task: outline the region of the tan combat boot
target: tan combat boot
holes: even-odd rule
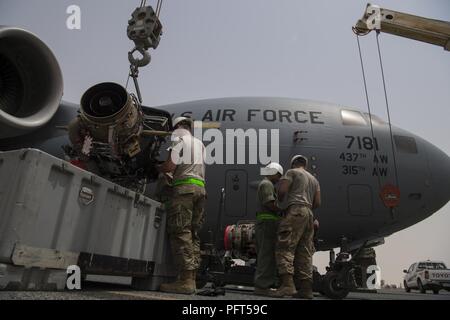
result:
[[[255,287],[254,289],[254,293],[255,295],[264,296],[272,296],[275,292],[275,290],[270,288],[261,288]]]
[[[294,296],[297,292],[294,285],[293,276],[289,274],[283,274],[285,275],[280,275],[281,279],[281,286],[277,290],[270,294],[271,297],[276,297],[280,298],[285,297],[290,297]]]
[[[297,294],[294,296],[295,298],[306,299],[313,299],[312,282],[311,280],[299,280],[299,285]]]
[[[196,286],[195,285],[195,280],[193,280],[193,275],[194,271],[190,270],[183,270],[180,275],[180,279],[175,281],[175,282],[163,284],[160,287],[160,291],[165,292],[183,294],[191,294],[195,293]]]

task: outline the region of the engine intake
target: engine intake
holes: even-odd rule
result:
[[[0,26],[0,139],[18,136],[38,128],[48,123],[58,109],[63,92],[63,83],[62,74],[58,62],[51,51],[37,36],[30,32],[19,28]]]

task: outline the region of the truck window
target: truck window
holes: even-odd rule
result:
[[[424,263],[419,263],[418,266],[417,270],[418,268],[418,270],[422,270],[426,268],[426,264]]]
[[[436,270],[441,270],[446,269],[446,266],[442,263],[427,263],[427,269]]]

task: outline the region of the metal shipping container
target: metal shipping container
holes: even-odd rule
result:
[[[38,283],[27,284],[25,271],[34,269],[63,270],[70,264],[78,264],[85,273],[137,276],[146,280],[146,288],[155,289],[156,284],[150,279],[154,276],[163,278],[171,275],[170,258],[167,252],[167,241],[165,231],[165,217],[160,203],[104,179],[36,149],[22,149],[17,151],[0,152],[0,288],[7,288],[12,283],[19,283],[18,288],[27,289],[37,289]],[[60,270],[60,277],[65,278]],[[60,282],[57,288],[61,288]]]

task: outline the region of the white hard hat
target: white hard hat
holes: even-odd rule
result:
[[[261,170],[262,175],[268,175],[266,176],[274,175],[277,173],[279,173],[281,175],[283,175],[283,168],[280,164],[275,162],[271,162],[265,167]]]
[[[187,121],[192,128],[192,119],[187,117],[178,117],[174,119],[172,123],[173,127],[176,127],[176,125],[183,121]]]
[[[305,156],[301,155],[296,155],[293,157],[292,158],[290,163],[292,167],[292,165],[296,160],[303,159],[305,163],[306,166],[308,164],[308,160]]]

